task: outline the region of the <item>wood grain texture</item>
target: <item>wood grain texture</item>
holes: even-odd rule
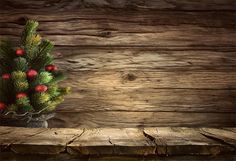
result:
[[[154,141],[157,146],[156,152],[160,155],[166,155],[164,154],[173,155],[182,155],[186,153],[186,151],[193,155],[200,154],[198,153],[205,155],[217,155],[221,153],[225,150],[228,151],[229,149],[233,150],[235,148],[231,147],[227,150],[228,146],[224,147],[224,146],[220,147],[216,144],[222,144],[216,141],[217,140],[210,139],[198,132],[195,132],[199,130],[197,129],[183,128],[169,128],[163,127],[165,128],[145,128],[144,131],[145,136],[150,138]],[[196,146],[195,147],[194,150],[190,152],[189,150],[192,145]],[[213,128],[207,128],[207,130],[216,130]],[[201,145],[208,145],[208,148],[203,148],[205,147]],[[229,132],[223,131],[227,134]]]
[[[33,154],[44,155],[67,154],[83,156],[93,156],[100,155],[104,156],[108,155],[121,156],[151,156],[155,155],[158,156],[193,155],[197,156],[212,155],[216,156],[221,154],[232,154],[235,150],[235,137],[232,137],[232,132],[225,130],[223,135],[218,133],[215,137],[219,139],[223,138],[232,140],[231,145],[227,144],[216,139],[207,137],[201,133],[204,131],[210,131],[215,133],[219,130],[223,131],[222,129],[212,128],[206,128],[202,129],[196,128],[184,128],[180,127],[172,128],[168,127],[140,128],[107,128],[85,129],[69,129],[55,128],[49,129],[19,128],[11,127],[10,130],[13,131],[9,133],[9,127],[0,127],[1,132],[2,130],[1,138],[15,138],[14,142],[7,139],[0,139],[0,145],[9,145],[3,152],[12,152],[23,155]]]
[[[66,128],[68,129],[48,129],[44,131],[43,132],[26,139],[17,141],[18,142],[11,143],[11,150],[19,154],[58,154],[64,152],[65,152],[67,144],[68,144],[83,133],[83,129],[72,129]]]
[[[53,55],[57,58],[56,63],[60,68],[69,72],[92,71],[102,71],[108,70],[121,71],[131,71],[135,70],[148,71],[211,71],[226,71],[235,69],[236,65],[236,50],[232,48],[227,50],[218,51],[215,49],[201,49],[197,50],[191,49],[171,49],[145,48],[101,48],[97,47],[93,48],[79,47],[56,47]]]
[[[38,129],[16,128],[4,127],[0,127],[1,128],[0,139],[0,152],[4,151],[9,150],[11,144],[15,143],[19,141],[26,140],[31,137],[40,133],[44,132],[47,129]]]
[[[25,1],[15,0],[2,0],[0,4],[1,10],[14,9],[19,9],[19,6],[24,9],[45,10],[58,10],[62,11],[69,10],[77,10],[83,8],[105,8],[128,9],[135,9],[170,10],[235,10],[236,4],[234,0],[208,0],[192,1],[184,0],[180,1],[176,0],[139,0],[96,0],[65,0],[61,1],[57,0],[41,0],[35,1],[29,0]]]
[[[58,117],[51,121],[51,126],[60,127],[111,127],[160,126],[235,126],[236,82],[236,39],[236,21],[235,4],[232,0],[222,1],[215,1],[209,0],[202,2],[177,1],[173,0],[165,1],[115,1],[111,0],[97,1],[93,0],[77,1],[59,1],[54,0],[46,1],[39,0],[32,5],[32,1],[0,1],[0,14],[0,40],[9,36],[15,40],[19,38],[20,33],[27,19],[37,19],[40,23],[39,31],[44,37],[53,41],[56,47],[54,54],[56,58],[55,63],[67,74],[68,78],[62,85],[72,86],[73,91],[58,108]],[[16,8],[21,5],[21,9]]]
[[[85,127],[87,128],[92,127],[90,128],[111,127],[115,128],[126,127],[144,127],[167,126],[172,126],[201,127],[221,127],[225,126],[232,127],[236,124],[235,120],[236,114],[232,112],[233,113],[205,113],[201,112],[201,113],[194,112],[190,113],[182,112],[128,112],[111,111],[105,112],[104,111],[100,112],[76,112],[58,112],[55,118],[49,121],[49,127],[62,127],[81,128]]]
[[[144,111],[155,112],[214,112],[218,113],[229,112],[235,112],[236,90],[205,90],[199,89],[195,90],[189,89],[161,89],[143,88],[130,90],[118,89],[110,90],[96,89],[92,88],[90,89],[81,87],[77,90],[73,88],[73,93],[67,96],[64,102],[59,106],[58,111],[63,112],[76,112],[117,111],[125,111],[140,112]]]
[[[0,20],[2,28],[0,34],[7,36],[12,35],[12,38],[17,38],[22,30],[22,25],[18,24],[24,24],[26,19],[37,19],[38,21],[42,20],[40,28],[42,34],[57,45],[62,46],[133,46],[140,46],[147,47],[151,46],[160,47],[193,47],[197,46],[216,47],[220,46],[235,47],[236,42],[234,38],[236,34],[235,29],[235,13],[219,13],[199,14],[196,12],[190,12],[186,16],[184,12],[170,13],[166,15],[162,12],[159,17],[159,12],[148,13],[128,12],[125,16],[118,12],[103,12],[99,13],[95,16],[87,12],[75,12],[63,13],[63,16],[50,13],[49,14],[35,13],[22,14],[18,13],[10,15],[7,13],[3,13]],[[219,18],[212,20],[217,14]],[[190,17],[194,18],[191,21]]]

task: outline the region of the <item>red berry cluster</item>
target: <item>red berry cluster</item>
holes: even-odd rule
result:
[[[0,102],[0,110],[4,110],[6,108],[6,104],[5,104],[2,102]]]

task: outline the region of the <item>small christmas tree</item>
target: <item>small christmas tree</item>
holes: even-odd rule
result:
[[[55,110],[56,106],[63,101],[63,96],[69,93],[69,88],[59,87],[58,82],[62,81],[64,78],[63,74],[61,73],[53,63],[53,58],[51,54],[52,50],[54,46],[51,42],[47,40],[41,39],[40,35],[35,32],[38,26],[38,22],[30,20],[26,23],[19,45],[15,46],[9,41],[3,41],[0,46],[0,76],[1,74],[0,83],[0,113],[6,115],[12,114],[12,116],[26,116],[31,117],[45,113]]]

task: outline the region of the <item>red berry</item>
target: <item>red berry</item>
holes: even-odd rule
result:
[[[29,78],[33,78],[39,73],[35,70],[31,69],[27,71],[27,77]]]
[[[4,103],[0,102],[0,110],[2,110],[6,108],[6,105]]]
[[[10,77],[11,75],[7,73],[5,74],[3,74],[2,77],[4,79],[10,79]]]
[[[58,69],[58,67],[54,65],[52,67],[52,71],[57,71]]]
[[[53,67],[52,65],[47,65],[45,68],[46,71],[52,71]]]
[[[57,71],[58,70],[57,66],[50,64],[51,65],[47,65],[45,68],[46,71],[51,71],[49,72],[53,71]]]
[[[46,85],[38,85],[35,87],[35,91],[40,92],[46,92],[48,88]]]
[[[23,92],[21,92],[17,94],[16,97],[18,99],[22,98],[27,96],[27,94]]]
[[[21,56],[24,55],[25,51],[22,49],[16,49],[16,54],[17,56]]]

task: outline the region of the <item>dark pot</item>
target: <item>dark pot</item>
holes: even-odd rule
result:
[[[55,116],[55,114],[53,113],[49,113],[51,114],[43,114],[38,117],[35,117],[30,120],[22,118],[14,118],[7,116],[0,116],[0,126],[5,126],[20,127],[37,128],[47,128],[48,126],[48,122],[46,121]]]

